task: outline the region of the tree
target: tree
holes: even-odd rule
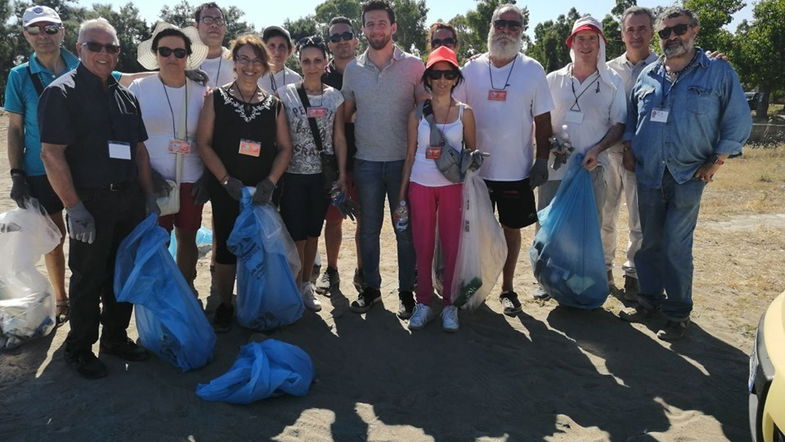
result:
[[[620,22],[615,19],[612,15],[607,14],[602,21],[603,31],[606,41],[606,59],[609,60],[617,57],[626,51],[622,39]]]
[[[535,27],[535,43],[527,53],[541,63],[547,73],[561,68],[571,62],[569,51],[566,45],[566,40],[570,35],[574,22],[581,17],[577,10],[573,6],[570,10],[567,15],[560,15],[555,22],[550,20],[539,24]]]
[[[93,11],[88,13],[88,18],[93,18],[102,17],[108,20],[115,28],[120,39],[121,52],[119,56],[118,64],[116,70],[123,72],[136,72],[143,69],[137,62],[137,47],[140,42],[151,37],[151,31],[145,21],[139,17],[139,9],[130,2],[120,8],[117,12],[108,4],[104,5],[98,4],[93,5]]]
[[[223,7],[222,9],[226,26],[226,32],[223,43],[226,47],[230,46],[232,40],[240,35],[254,31],[254,26],[240,19],[244,16],[244,12],[235,6]],[[173,24],[180,27],[189,26],[194,24],[194,12],[196,7],[191,5],[187,0],[182,0],[173,6],[162,6],[160,13],[160,20]]]
[[[342,16],[351,20],[356,30],[360,30],[362,23],[361,12],[362,14],[362,4],[356,0],[327,0],[316,7],[315,12],[315,20],[321,25],[326,27],[330,20],[335,17]]]
[[[425,51],[426,26],[425,21],[429,9],[425,6],[425,0],[393,0],[391,3],[395,12],[397,27],[397,31],[394,37],[398,45],[405,51],[417,54]]]
[[[744,5],[743,0],[684,0],[684,6],[694,12],[697,16],[699,20],[701,29],[697,37],[696,44],[704,49],[728,52],[732,50],[733,40],[733,35],[722,27],[732,22],[732,15],[742,9]]]

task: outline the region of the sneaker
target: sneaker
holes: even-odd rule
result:
[[[442,323],[442,327],[444,331],[449,332],[454,332],[458,331],[459,327],[458,311],[457,307],[451,305],[445,307],[441,313]]]
[[[403,320],[408,319],[412,316],[415,305],[414,294],[410,291],[403,291],[399,290],[399,297],[400,303],[399,308],[397,314],[398,318]]]
[[[216,310],[214,315],[213,324],[214,331],[218,333],[223,333],[227,332],[231,329],[233,320],[234,310],[233,306],[231,304],[227,305],[228,304],[221,303]]]
[[[537,300],[543,300],[543,301],[547,300],[551,298],[550,294],[540,285],[539,286],[539,283],[537,288],[532,295],[533,298]]]
[[[379,290],[368,287],[363,290],[359,295],[357,300],[353,301],[350,305],[350,310],[356,313],[365,313],[371,309],[376,304],[381,302],[381,294]]]
[[[101,354],[107,354],[119,357],[127,361],[143,361],[148,359],[150,355],[148,351],[131,340],[127,338],[125,340],[115,344],[108,344],[101,342],[99,347]]]
[[[356,268],[354,273],[353,282],[355,289],[359,292],[357,293],[362,293],[362,292],[364,288],[364,282],[362,274],[362,270],[360,268]]]
[[[65,359],[68,365],[74,368],[81,377],[88,379],[98,379],[107,376],[108,372],[106,365],[89,350],[71,352],[67,350],[65,352]]]
[[[513,291],[504,291],[500,296],[500,301],[503,307],[503,314],[510,316],[514,316],[522,311],[521,303],[518,299],[517,293]]]
[[[314,286],[312,282],[308,282],[304,284],[301,295],[303,302],[306,308],[313,311],[317,312],[322,309],[321,302],[315,298],[314,293]]]
[[[657,316],[657,311],[653,309],[647,308],[639,304],[635,308],[634,310],[626,311],[621,311],[619,314],[620,319],[627,322],[634,323],[644,323],[649,321]]]
[[[414,306],[413,310],[414,310],[410,317],[408,324],[409,330],[420,330],[429,322],[435,317],[435,313],[433,309],[429,306],[424,304],[419,303]]]
[[[337,270],[330,267],[327,267],[325,271],[315,285],[315,289],[317,293],[327,296],[330,296],[333,291],[339,289],[340,279],[339,274]]]
[[[639,291],[638,280],[633,277],[625,275],[624,292],[624,298],[626,301],[633,302],[637,301]]]
[[[689,318],[681,321],[672,321],[668,320],[664,327],[657,332],[657,337],[662,340],[670,342],[679,340],[684,338],[690,322]]]

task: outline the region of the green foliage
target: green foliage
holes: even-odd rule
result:
[[[405,51],[417,54],[425,51],[426,25],[425,21],[429,9],[425,6],[425,0],[392,0],[391,4],[396,14],[397,31],[394,37],[397,44]]]
[[[340,16],[348,18],[353,24],[354,29],[359,33],[362,23],[361,12],[362,14],[362,4],[356,0],[327,0],[316,7],[315,12],[315,20],[326,27],[332,18]]]
[[[606,39],[606,57],[608,60],[616,58],[625,52],[625,48],[621,34],[621,25],[619,21],[609,14],[602,20],[603,32]]]
[[[245,12],[234,6],[226,7],[222,6],[226,28],[226,32],[223,42],[223,46],[229,47],[233,39],[240,35],[254,31],[253,26],[242,20]],[[179,0],[181,1],[173,6],[162,6],[160,13],[160,20],[182,27],[194,25],[194,13],[195,9],[201,2],[193,5],[186,0]],[[154,22],[150,27],[154,27]]]
[[[697,16],[700,22],[701,29],[697,38],[696,44],[705,49],[727,52],[731,50],[733,42],[732,34],[722,28],[727,24],[731,23],[733,14],[737,12],[743,8],[744,4],[742,0],[684,0],[684,6],[693,11]]]
[[[566,40],[570,34],[574,23],[581,15],[574,7],[570,9],[567,15],[559,15],[555,22],[550,20],[537,25],[534,30],[535,38],[535,43],[527,52],[528,55],[539,61],[542,65],[546,72],[551,72],[561,68],[571,62],[569,54],[569,50],[566,45]]]
[[[127,3],[117,11],[113,10],[110,4],[105,5],[97,4],[93,5],[93,11],[89,12],[85,18],[89,19],[92,18],[103,17],[109,21],[115,28],[119,37],[121,49],[116,70],[123,72],[136,72],[143,69],[136,60],[137,56],[137,45],[142,41],[150,38],[151,32],[145,21],[140,18],[138,8],[131,3]]]

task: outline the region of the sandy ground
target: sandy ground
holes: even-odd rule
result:
[[[354,266],[353,223],[346,224],[340,269],[344,297],[321,298],[325,308],[318,314],[307,312],[298,323],[272,333],[271,337],[300,346],[311,355],[318,374],[309,394],[302,398],[284,397],[241,406],[204,402],[195,395],[195,387],[223,373],[233,362],[241,345],[259,336],[238,327],[218,337],[214,362],[195,372],[183,373],[155,357],[144,363],[129,363],[103,356],[111,375],[99,381],[83,380],[65,366],[62,352],[68,324],[47,337],[0,356],[0,440],[432,440],[748,440],[746,383],[748,358],[758,318],[772,298],[785,287],[781,269],[785,254],[785,205],[782,198],[785,157],[732,160],[707,190],[695,244],[695,310],[688,340],[672,345],[657,340],[651,328],[623,323],[615,315],[623,306],[613,298],[596,311],[580,311],[530,299],[534,283],[525,246],[518,267],[516,290],[523,295],[524,312],[513,318],[505,317],[495,296],[476,312],[462,313],[459,333],[442,333],[438,321],[413,335],[393,313],[398,309],[394,241],[390,225],[384,226],[382,263],[384,306],[361,316],[348,311],[348,302],[357,295],[350,283]],[[209,254],[199,260],[197,287],[212,311],[217,300],[209,299]],[[0,172],[0,211],[11,209],[9,175]],[[5,116],[0,119],[0,164],[5,164]],[[617,261],[620,265],[625,244],[621,237]],[[527,229],[523,243],[530,242],[533,229]]]

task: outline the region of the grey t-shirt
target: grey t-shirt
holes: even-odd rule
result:
[[[395,47],[392,59],[381,71],[369,60],[367,51],[348,64],[344,72],[342,92],[346,100],[356,104],[355,136],[357,151],[355,158],[368,161],[397,161],[405,159],[407,146],[407,128],[408,114],[414,107],[416,97],[425,93],[421,78],[424,71],[424,65],[420,59]]]

